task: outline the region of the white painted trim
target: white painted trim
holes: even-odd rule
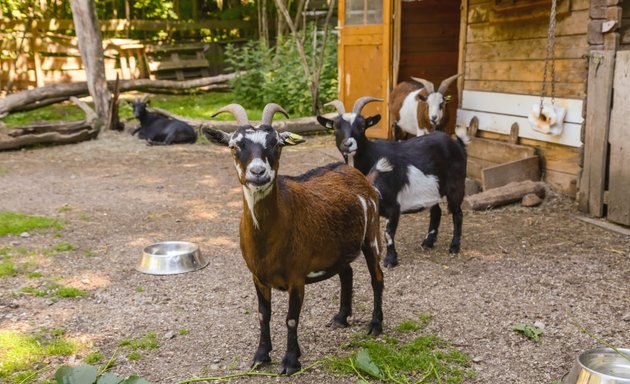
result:
[[[471,120],[475,115],[479,120],[479,129],[481,130],[499,133],[509,135],[511,127],[513,123],[518,123],[519,127],[519,137],[560,144],[575,147],[582,147],[581,137],[581,124],[569,123],[564,123],[563,127],[563,131],[561,135],[547,135],[533,130],[530,126],[527,117],[514,116],[460,109],[457,110],[457,124],[463,126],[468,126]]]
[[[575,147],[582,147],[581,134],[583,100],[555,98],[556,105],[563,107],[566,111],[562,135],[549,135],[541,133],[532,129],[527,118],[533,106],[541,101],[539,96],[513,94],[464,90],[463,94],[462,107],[457,110],[457,125],[468,126],[473,116],[477,116],[479,120],[479,129],[504,134],[510,134],[511,125],[516,122],[519,126],[519,137],[560,144]],[[549,97],[544,100],[550,102]]]

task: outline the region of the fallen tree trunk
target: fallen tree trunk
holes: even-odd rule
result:
[[[85,103],[75,97],[70,97],[71,101],[81,108],[86,114],[85,120],[81,121],[45,123],[34,124],[12,130],[8,133],[14,139],[4,140],[0,140],[0,150],[9,150],[16,149],[37,144],[64,144],[80,142],[96,138],[99,132],[96,126],[97,116],[95,112]]]
[[[527,194],[533,193],[542,198],[545,196],[546,190],[545,182],[536,182],[529,180],[520,182],[513,182],[500,187],[494,188],[483,192],[465,197],[463,208],[475,210],[483,210],[497,207],[519,201]]]
[[[233,132],[238,128],[238,124],[233,121],[207,120],[186,118],[169,112],[163,109],[153,107],[148,110],[154,112],[166,117],[183,121],[187,123],[198,130],[202,127],[210,127],[228,132]],[[303,117],[301,118],[274,121],[274,128],[283,131],[289,131],[295,133],[312,133],[327,130],[317,122],[316,117]],[[334,113],[323,115],[330,119],[334,118],[338,114]],[[250,121],[254,126],[259,122]],[[209,114],[213,113],[209,110]]]
[[[40,107],[51,104],[50,100],[57,102],[63,101],[68,99],[72,96],[81,97],[89,94],[86,81],[80,83],[56,84],[23,91],[11,94],[0,101],[0,115],[17,110],[34,109],[33,106]],[[162,93],[183,92],[193,89],[201,89],[223,83],[227,82],[237,75],[233,73],[197,79],[182,81],[141,79],[133,80],[123,80],[119,82],[119,87],[121,92],[134,90],[155,93]],[[114,88],[115,81],[108,81],[108,88]]]

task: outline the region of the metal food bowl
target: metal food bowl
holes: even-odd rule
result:
[[[148,274],[157,275],[167,275],[183,273],[198,270],[207,266],[209,261],[201,254],[198,245],[190,242],[178,241],[169,241],[152,244],[144,248],[141,258],[136,268],[137,271]]]
[[[577,357],[573,367],[567,376],[563,379],[563,384],[630,384],[630,349],[617,348],[617,352],[611,348],[598,348],[585,351]]]

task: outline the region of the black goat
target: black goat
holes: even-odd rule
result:
[[[401,142],[372,140],[368,140],[364,131],[380,121],[380,114],[365,118],[359,114],[366,103],[383,100],[370,97],[363,97],[356,100],[352,113],[346,113],[342,102],[338,100],[329,103],[337,108],[339,116],[332,120],[319,115],[317,119],[320,124],[335,131],[337,147],[345,158],[370,179],[380,194],[380,215],[387,219],[385,235],[387,243],[387,253],[383,263],[387,267],[392,267],[398,264],[394,240],[400,214],[417,212],[431,206],[429,231],[421,246],[432,248],[437,238],[441,215],[439,203],[442,197],[446,196],[448,207],[453,216],[454,230],[449,253],[459,253],[463,218],[461,206],[464,196],[467,157],[465,147],[468,138],[465,132],[457,132],[458,138],[456,142],[443,132],[437,131]]]
[[[153,112],[147,110],[148,101],[142,100],[137,100],[132,103],[134,117],[138,119],[140,123],[139,127],[132,132],[132,135],[138,134],[138,138],[147,140],[147,143],[151,145],[168,145],[182,143],[195,143],[197,139],[197,134],[193,127],[182,121],[165,117]]]

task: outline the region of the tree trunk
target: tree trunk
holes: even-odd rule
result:
[[[85,68],[87,79],[88,90],[94,101],[97,118],[96,126],[99,132],[105,128],[109,120],[111,94],[109,91],[105,75],[104,56],[102,44],[102,38],[96,13],[94,0],[70,0],[75,28],[82,59]]]

